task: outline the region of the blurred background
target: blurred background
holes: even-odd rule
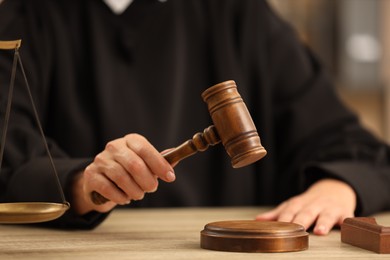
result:
[[[275,10],[297,30],[302,40],[311,47],[326,67],[333,78],[338,92],[347,105],[358,113],[363,124],[379,137],[390,143],[390,29],[390,0],[268,0]]]

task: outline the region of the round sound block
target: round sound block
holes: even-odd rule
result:
[[[281,252],[300,251],[308,248],[308,234],[301,225],[286,222],[268,221],[244,220],[237,220],[233,221],[226,221],[214,222],[207,224],[201,232],[201,248],[220,251],[241,252]]]

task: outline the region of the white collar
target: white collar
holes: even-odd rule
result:
[[[112,11],[116,14],[120,14],[124,12],[133,1],[134,0],[103,0]]]

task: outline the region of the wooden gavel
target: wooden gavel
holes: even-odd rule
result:
[[[236,84],[232,79],[213,86],[205,90],[202,94],[202,98],[207,104],[212,120],[214,124],[205,129],[202,133],[196,133],[192,139],[188,140],[179,146],[162,155],[171,164],[175,164],[183,159],[192,155],[199,151],[205,151],[208,147],[222,142],[227,152],[230,157],[233,168],[243,167],[259,160],[265,156],[267,152],[261,144],[260,139],[252,119],[246,106],[237,90]],[[95,191],[91,193],[91,198],[94,203],[99,205],[109,201],[104,197]]]

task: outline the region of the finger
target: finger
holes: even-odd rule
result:
[[[290,211],[283,211],[285,212],[281,212],[281,213],[277,219],[277,221],[286,222],[292,222],[295,217],[295,213]]]
[[[278,221],[287,222],[292,222],[296,215],[301,211],[304,206],[304,200],[303,200],[299,197],[294,197],[285,202],[285,204],[279,215],[277,219]]]
[[[274,210],[272,211],[270,211],[256,215],[255,219],[258,220],[276,220],[276,219],[278,215],[278,213]]]
[[[111,181],[115,183],[116,186],[127,195],[127,201],[134,200],[139,200],[143,199],[144,195],[148,188],[148,186],[155,188],[150,188],[156,190],[158,185],[152,184],[145,184],[147,181],[147,177],[144,179],[139,180],[141,181],[136,181],[133,176],[128,173],[119,163],[113,162],[113,166],[105,174]],[[156,179],[152,177],[149,178],[153,183],[157,183]],[[151,176],[150,175],[145,176]]]
[[[114,158],[118,164],[119,168],[112,171],[113,178],[115,178],[115,182],[120,187],[128,194],[132,194],[131,197],[141,199],[143,198],[143,192],[153,192],[157,190],[158,182],[154,174],[145,163],[145,161],[137,154],[130,149],[124,149],[124,151],[116,154]],[[140,191],[142,191],[142,198],[140,192]]]
[[[150,169],[152,173],[167,182],[171,182],[175,180],[175,176],[174,171],[172,167],[156,149],[144,138],[140,136],[136,136],[139,138],[133,138],[134,134],[126,137],[126,143],[129,148],[135,152],[138,156],[144,160],[146,164]]]
[[[107,178],[106,185],[104,188],[108,191],[115,192],[115,194],[111,194],[105,197],[119,204],[128,204],[132,200],[138,200],[144,198],[144,192],[134,181],[129,174],[123,167],[122,165],[115,160],[115,157],[118,157],[118,154],[122,154],[123,146],[115,144],[116,142],[111,142],[107,144],[105,151],[104,151],[96,156],[94,162],[90,165],[89,169],[95,169],[95,178],[100,175]],[[95,190],[98,192],[100,190]],[[150,179],[154,180],[153,178]]]
[[[86,181],[87,185],[85,187],[86,193],[89,194],[93,191],[95,191],[99,193],[103,196],[110,200],[119,204],[125,204],[130,202],[126,194],[120,189],[105,175],[97,169],[93,164],[85,168],[84,174]]]
[[[128,194],[130,198],[138,200],[143,198],[145,192],[152,192],[156,190],[158,185],[158,182],[154,175],[145,163],[144,159],[140,157],[137,153],[127,146],[126,137],[124,138],[115,140],[111,142],[107,143],[104,153],[109,159],[104,165],[109,169],[101,170],[111,177],[118,186],[121,187],[124,192]],[[144,140],[140,135],[129,135],[127,138],[132,139],[135,144],[138,139]],[[115,161],[118,165],[113,164]],[[115,168],[111,165],[117,166]]]
[[[308,207],[304,208],[296,214],[293,220],[291,221],[293,222],[301,225],[306,229],[310,228],[317,219],[320,213],[321,209],[322,208],[315,206],[311,205]]]
[[[313,233],[317,235],[327,235],[333,227],[339,221],[340,217],[338,214],[327,211],[323,212],[318,216],[318,217],[317,221],[313,230]]]

